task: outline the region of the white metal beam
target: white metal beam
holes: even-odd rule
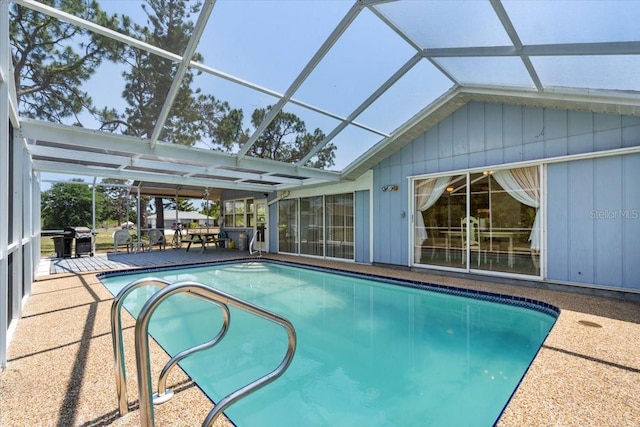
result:
[[[123,34],[70,14],[33,0],[14,0],[14,3],[19,4],[28,8],[56,18],[68,23],[81,27],[90,31],[121,42],[148,52],[150,52],[170,60],[178,62],[181,60],[181,56],[170,52],[134,38]]]
[[[4,78],[0,85],[0,227],[3,231],[0,235],[0,367],[1,372],[7,363],[7,352],[9,340],[9,326],[12,319],[8,319],[8,309],[14,302],[8,298],[14,293],[9,291],[9,275],[14,273],[9,268],[8,258],[9,254],[9,238],[8,234],[10,217],[9,212],[9,197],[13,197],[9,193],[9,174],[13,167],[9,163],[9,145],[14,143],[9,138],[9,101],[9,95],[8,84]],[[0,70],[8,71],[10,62],[9,25],[9,6],[7,1],[0,1]]]
[[[145,155],[162,158],[168,161],[170,166],[172,160],[178,162],[182,161],[200,164],[206,164],[210,167],[223,167],[262,171],[302,178],[313,178],[321,180],[334,182],[339,180],[339,173],[311,168],[297,167],[291,164],[265,159],[252,158],[236,159],[233,155],[210,150],[205,150],[173,144],[159,143],[153,149],[140,138],[86,129],[73,126],[57,124],[26,118],[21,118],[22,123],[21,136],[29,139],[46,141],[91,148],[95,149],[116,151],[136,155]]]
[[[78,167],[74,167],[54,161],[50,162],[44,161],[34,161],[34,169],[41,172],[94,177],[124,179],[164,183],[176,185],[187,185],[203,187],[210,187],[251,191],[273,191],[275,186],[269,185],[239,182],[235,181],[218,180],[170,175],[163,173],[151,173],[128,171],[123,171],[115,169],[88,166]]]
[[[273,97],[277,99],[283,98],[284,94],[261,86],[239,78],[206,65],[193,61],[192,61],[190,66],[195,69],[215,76],[250,89]],[[288,102],[323,115],[340,121],[345,119],[344,117],[331,112],[313,105],[296,99],[292,97]],[[383,135],[383,132],[354,121],[353,125],[368,131]]]
[[[500,0],[491,0],[491,4],[501,23],[515,47],[516,52],[522,52],[523,45],[518,34]],[[535,69],[528,55],[520,53],[520,57],[534,84],[539,91],[543,91],[543,86]]]
[[[189,65],[197,47],[207,22],[215,4],[215,0],[206,0],[203,5],[199,15],[193,32],[190,38],[175,75],[172,84],[166,97],[162,109],[158,118],[152,135],[150,139],[151,149],[157,143],[174,101],[177,95],[184,76],[188,70]]]
[[[165,160],[150,160],[139,158],[132,164],[130,163],[131,157],[111,154],[97,154],[76,149],[68,149],[30,144],[28,149],[32,156],[41,158],[42,162],[45,158],[52,159],[80,170],[84,165],[73,166],[73,163],[87,162],[90,156],[92,163],[111,164],[112,168],[124,171],[129,170],[133,167],[159,172],[166,171],[186,177],[198,175],[210,175],[222,178],[229,178],[237,180],[261,180],[280,183],[293,184],[299,184],[301,179],[276,176],[269,173],[260,174],[244,172],[206,166],[198,166]]]
[[[395,140],[401,137],[414,126],[446,104],[452,99],[456,97],[459,92],[459,88],[452,88],[429,105],[401,126],[388,138],[379,142],[372,147],[359,157],[342,171],[343,176],[349,176],[355,169],[359,168],[361,164],[365,163],[371,158],[375,157],[378,153]]]
[[[411,58],[399,69],[383,84],[361,104],[342,122],[320,142],[313,147],[308,154],[303,157],[298,163],[298,165],[303,165],[308,161],[323,147],[337,135],[367,108],[374,102],[396,82],[418,63],[422,58],[422,54],[418,53]],[[387,138],[389,135],[385,135]]]
[[[572,109],[578,107],[583,111],[604,112],[613,108],[620,109],[619,114],[628,115],[637,115],[640,110],[640,95],[618,91],[600,90],[592,90],[588,92],[578,89],[563,87],[546,87],[545,92],[522,89],[512,89],[504,87],[479,86],[470,85],[460,88],[460,93],[474,96],[483,95],[492,96],[504,100],[516,98],[523,100],[530,99],[542,103],[547,102],[557,107],[557,102],[562,102],[566,104],[563,108]]]
[[[183,61],[180,55],[165,50],[134,38],[98,25],[94,23],[58,10],[33,0],[17,0],[14,2],[29,8],[96,33],[170,60],[177,62]],[[272,96],[279,99],[285,95],[216,69],[207,65],[194,61],[190,61],[189,66],[195,69],[215,76],[250,89]],[[289,102],[334,119],[340,120],[344,120],[344,118],[331,112],[302,101],[291,98]],[[383,132],[354,121],[352,124],[365,130],[383,135]]]
[[[366,2],[370,10],[390,28],[418,52],[422,52],[422,56],[427,60],[455,85],[459,84],[456,78],[445,68],[434,59],[425,53],[426,51],[402,29],[398,26],[375,6],[379,4],[391,2],[396,0],[384,1],[378,1],[372,0]]]
[[[625,42],[570,43],[552,44],[524,45],[519,48],[512,46],[487,46],[465,47],[441,48],[430,48],[423,51],[425,56],[432,58],[473,57],[503,57],[524,55],[529,57],[534,56],[588,56],[621,55],[640,55],[640,41],[627,41]]]
[[[241,149],[238,154],[238,158],[243,158],[259,137],[291,98],[294,94],[333,46],[344,32],[355,19],[364,7],[360,2],[356,1],[333,31],[318,50],[275,105],[271,109],[261,123]]]

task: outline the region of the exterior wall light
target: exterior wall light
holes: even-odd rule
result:
[[[396,191],[398,190],[398,186],[396,185],[385,185],[381,187],[381,189],[383,192],[390,191]]]

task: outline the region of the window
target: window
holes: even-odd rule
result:
[[[309,197],[297,199],[280,200],[278,207],[279,252],[347,259],[354,259],[354,197],[352,193]]]
[[[322,195],[317,197],[300,198],[300,215],[301,231],[300,254],[324,256],[324,204]]]
[[[279,252],[298,253],[297,244],[297,237],[298,199],[290,199],[288,200],[281,200],[278,205],[278,240],[279,244],[278,248]]]
[[[246,208],[247,206],[246,213],[246,221],[247,227],[253,228],[255,224],[255,210],[254,203],[253,199],[248,199],[246,203]]]
[[[540,172],[538,166],[526,167],[422,179],[415,179],[414,184],[415,204],[414,263],[458,268],[495,271],[539,276],[540,236]]]
[[[353,194],[341,194],[337,195],[326,196],[325,201],[326,211],[325,215],[326,221],[326,256],[331,257],[349,259],[353,259],[354,255],[353,247],[354,245],[354,213]]]
[[[253,199],[239,199],[235,200],[228,200],[224,202],[224,228],[244,228],[253,226],[254,218],[254,204]]]

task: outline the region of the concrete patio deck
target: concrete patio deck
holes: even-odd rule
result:
[[[100,269],[126,267],[205,261],[224,256],[235,257],[249,253],[206,251],[202,254],[169,250],[140,254],[107,254],[55,263],[65,273],[42,276],[34,284],[32,294],[23,309],[23,316],[14,332],[8,352],[8,366],[0,375],[0,425],[9,427],[30,425],[49,426],[139,426],[135,364],[132,351],[126,352],[130,411],[125,417],[118,417],[113,366],[109,314],[113,297],[96,278],[95,272],[72,271],[75,267],[69,263],[77,261]],[[543,301],[561,308],[560,316],[497,424],[501,426],[638,426],[640,422],[640,405],[636,404],[640,391],[640,303],[621,299],[427,274],[408,270],[278,255],[264,257],[419,281],[501,293]],[[175,372],[167,384],[178,392],[172,401],[156,408],[156,426],[199,426],[213,404],[183,372]],[[128,315],[124,322],[125,348],[133,348],[133,319]],[[168,356],[155,345],[152,349],[152,366],[159,371]],[[220,419],[215,425],[232,425]]]

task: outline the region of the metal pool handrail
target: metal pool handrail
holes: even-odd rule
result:
[[[257,233],[254,233],[252,238],[249,244],[249,249],[250,255],[253,255],[256,251],[253,250],[253,247],[255,243],[256,239]]]
[[[255,254],[257,251],[259,257],[262,257],[262,248],[257,250],[253,249],[256,243],[258,233],[254,233],[250,243],[249,244],[249,251],[251,255]]]
[[[126,370],[124,360],[124,351],[121,322],[121,310],[125,299],[132,291],[144,286],[158,286],[162,288],[170,285],[171,283],[162,279],[150,278],[144,278],[133,282],[124,287],[113,300],[111,311],[111,323],[114,354],[114,361],[119,409],[120,417],[128,413],[128,401],[126,379]],[[166,380],[171,369],[183,359],[192,354],[212,347],[216,344],[226,335],[229,325],[230,315],[228,307],[224,304],[216,303],[222,311],[223,319],[222,327],[215,337],[206,342],[180,352],[170,359],[161,371],[158,383],[158,391],[154,396],[154,404],[161,404],[172,398],[173,392],[166,389]]]
[[[208,341],[182,351],[171,358],[164,366],[160,374],[157,387],[158,387],[157,393],[153,395],[153,404],[160,404],[169,400],[173,395],[172,391],[166,389],[166,383],[169,372],[175,365],[185,358],[195,353],[212,347],[218,343],[226,334],[229,327],[230,317],[230,313],[226,304],[215,302],[222,311],[223,319],[223,323],[221,328],[217,335]],[[211,302],[208,298],[203,298],[210,302]],[[198,298],[202,298],[201,296],[197,296]]]
[[[222,412],[228,407],[243,397],[261,388],[281,376],[289,366],[294,356],[296,345],[296,334],[293,325],[286,319],[262,308],[200,283],[191,281],[186,281],[170,285],[157,292],[145,303],[140,312],[135,327],[135,343],[140,405],[140,418],[142,426],[154,426],[154,415],[152,407],[150,362],[149,357],[149,344],[148,329],[151,316],[157,307],[167,298],[178,293],[189,293],[220,304],[229,305],[248,312],[280,325],[285,329],[288,335],[288,346],[285,356],[279,365],[272,371],[252,382],[231,393],[218,402],[205,419],[203,426],[211,426]]]
[[[121,309],[125,299],[133,290],[146,286],[154,286],[165,287],[170,285],[171,283],[167,281],[155,278],[144,278],[132,282],[120,290],[120,291],[115,297],[111,307],[111,330],[114,355],[114,366],[116,381],[116,389],[118,398],[119,412],[120,416],[125,416],[128,412],[128,403],[126,379],[126,371],[124,359],[124,350],[122,332]]]

